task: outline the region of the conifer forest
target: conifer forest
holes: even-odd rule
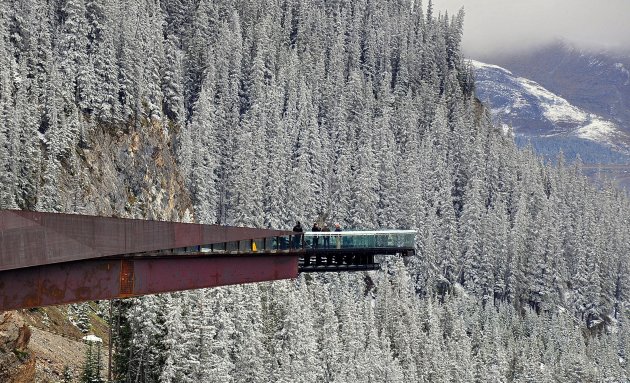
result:
[[[417,229],[416,257],[384,261],[382,271],[301,276],[293,280],[149,296],[114,302],[114,381],[141,383],[240,382],[623,382],[630,380],[630,261],[630,200],[606,180],[593,184],[582,175],[579,162],[568,163],[561,157],[551,162],[516,147],[513,137],[491,124],[489,112],[474,96],[474,75],[460,49],[465,12],[452,15],[416,0],[0,0],[0,208],[77,213],[283,229],[322,218],[348,229]]]

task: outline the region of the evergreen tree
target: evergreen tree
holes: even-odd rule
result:
[[[73,373],[72,369],[69,366],[65,365],[63,371],[63,378],[62,382],[65,383],[72,383],[73,379]]]
[[[101,375],[102,371],[101,350],[102,339],[93,336],[89,336],[84,338],[86,345],[86,350],[85,361],[81,378],[81,383],[104,383],[105,381]]]
[[[86,16],[85,0],[65,0],[61,6],[62,18],[61,27],[61,31],[58,44],[59,54],[62,58],[60,68],[61,73],[68,81],[64,82],[64,96],[73,99],[81,109],[88,109],[92,105],[94,88],[94,69],[89,60],[87,54],[88,38],[88,22]]]
[[[204,223],[211,224],[216,222],[217,206],[216,186],[214,182],[215,172],[218,163],[216,151],[217,145],[217,132],[213,100],[214,94],[211,81],[206,81],[196,105],[193,119],[188,128],[191,140],[185,143],[191,148],[185,148],[192,153],[190,168],[190,187],[199,221]]]

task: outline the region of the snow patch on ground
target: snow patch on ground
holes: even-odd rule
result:
[[[624,86],[630,85],[630,71],[621,63],[615,63],[615,68],[616,68],[622,72],[626,77],[626,81],[624,84]]]
[[[498,70],[507,74],[512,75],[512,72],[502,67],[496,65],[490,64],[485,63],[474,60],[468,60],[475,69],[482,69],[480,68]]]
[[[101,343],[103,342],[101,338],[91,334],[82,338],[84,341],[89,342]]]
[[[513,128],[507,124],[503,123],[500,126],[501,129],[504,135],[509,136],[514,136]]]
[[[529,106],[529,104],[523,96],[519,94],[517,95],[516,95],[514,100],[513,105],[515,108],[523,108]]]
[[[566,100],[549,91],[537,83],[533,81],[523,78],[518,78],[519,81],[523,88],[530,94],[538,99],[544,110],[544,116],[549,120],[553,122],[586,122],[587,118],[587,114],[571,104]]]
[[[601,60],[596,57],[591,57],[589,61],[589,65],[592,66],[602,66],[603,64],[602,60]]]
[[[616,125],[612,122],[599,119],[593,119],[590,123],[576,130],[576,134],[578,137],[594,141],[609,141],[617,131]]]

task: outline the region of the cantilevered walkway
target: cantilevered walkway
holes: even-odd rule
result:
[[[410,255],[414,252],[415,232],[402,230],[384,231],[355,231],[295,234],[289,231],[114,218],[8,210],[0,210],[0,311],[94,300],[130,297],[157,293],[235,284],[295,278],[299,272],[316,272],[374,270],[380,266],[375,260],[376,255]]]
[[[415,230],[382,230],[378,231],[352,231],[330,232],[305,232],[303,244],[304,253],[299,260],[299,272],[351,271],[380,269],[380,265],[375,260],[376,255],[395,255],[399,254],[403,256],[413,255],[415,246]]]

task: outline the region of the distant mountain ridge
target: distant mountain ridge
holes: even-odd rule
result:
[[[630,57],[606,53],[590,53],[563,43],[557,43],[530,52],[501,57],[487,58],[492,64],[471,60],[475,72],[477,97],[492,110],[492,115],[495,123],[514,134],[516,142],[521,146],[530,144],[537,153],[552,161],[556,159],[561,150],[568,161],[572,161],[579,156],[586,166],[584,170],[587,175],[596,177],[604,175],[615,180],[618,186],[630,189],[630,81]]]
[[[566,42],[559,41],[532,51],[483,59],[487,62],[491,62],[507,69],[517,76],[531,79],[550,91],[562,97],[575,106],[617,124],[618,128],[630,133],[630,54],[621,54],[603,51],[596,52],[580,49]]]
[[[630,136],[615,122],[604,117],[575,106],[564,98],[548,90],[536,82],[526,78],[516,76],[511,71],[496,65],[487,64],[477,61],[470,61],[475,68],[477,96],[490,107],[497,122],[502,125],[511,127],[515,134],[521,134],[525,136],[542,137],[556,136],[573,137],[589,140],[602,144],[610,145],[619,150],[626,151]]]

